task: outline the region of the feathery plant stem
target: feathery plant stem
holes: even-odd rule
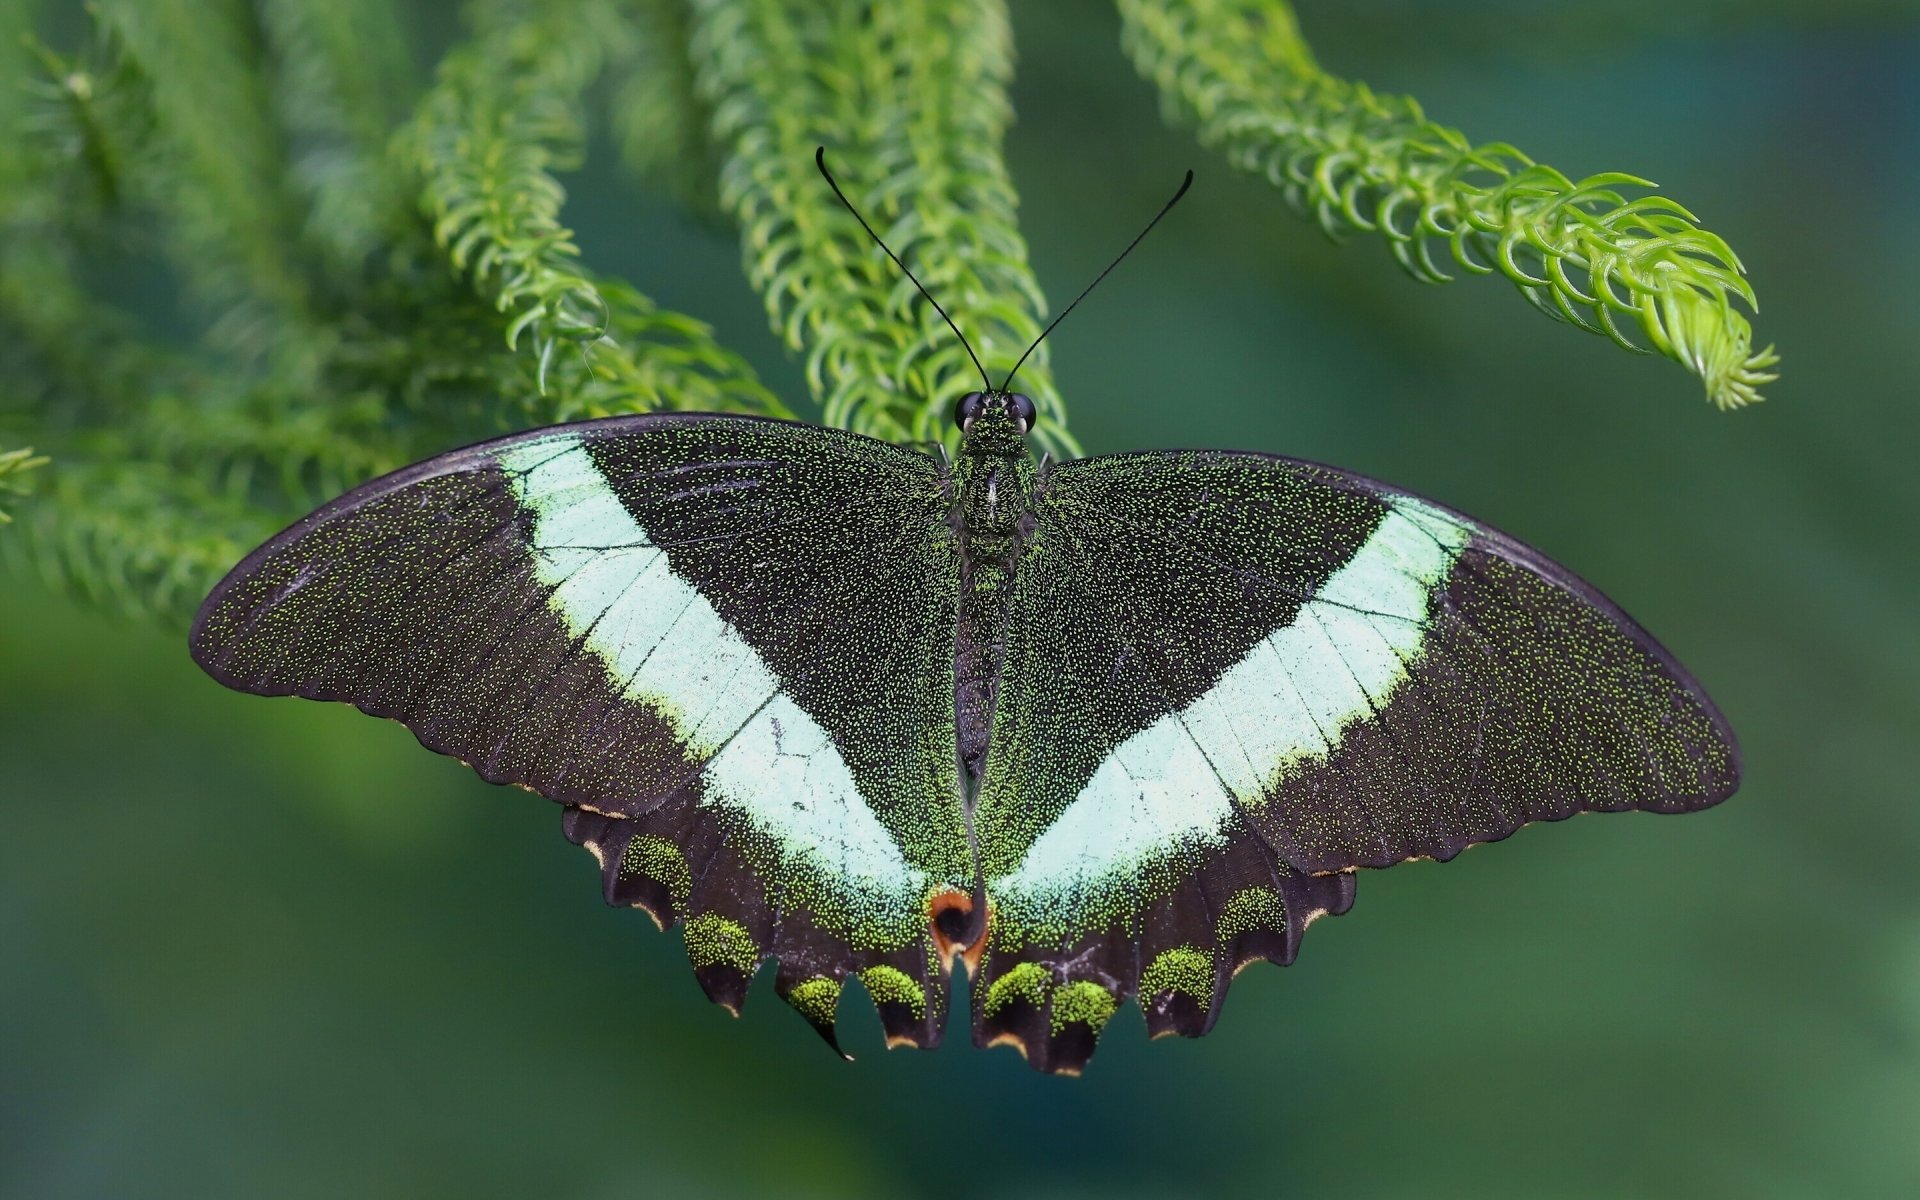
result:
[[[407,178],[388,151],[393,129],[409,108],[418,89],[395,7],[384,0],[256,0],[270,58],[276,105],[291,142],[292,175],[308,207],[304,235],[317,249],[336,279],[351,280],[362,272],[367,257],[397,233],[412,209]]]
[[[246,353],[309,354],[305,335],[314,333],[309,282],[292,233],[297,224],[295,203],[286,186],[286,148],[257,51],[260,33],[252,5],[243,0],[97,0],[100,19],[147,82],[164,168],[141,175],[153,195],[144,197],[167,216],[168,248],[181,274],[208,303],[227,306],[215,340]]]
[[[10,574],[37,570],[49,585],[71,592],[87,602],[132,616],[188,615],[212,581],[279,525],[280,520],[253,502],[204,485],[198,478],[152,462],[66,461],[45,472],[47,481],[0,543],[0,562]]]
[[[0,448],[0,503],[8,496],[21,497],[30,494],[27,479],[27,473],[48,463],[49,459],[44,456],[36,456],[31,447],[8,451]],[[0,506],[0,525],[12,521],[11,515],[4,506]]]
[[[719,218],[718,192],[719,154],[710,134],[711,108],[698,93],[689,49],[691,14],[684,0],[622,0],[622,10],[635,32],[622,48],[629,51],[608,64],[619,83],[608,105],[624,166],[643,183],[665,184],[684,205],[702,218]]]
[[[1171,116],[1196,128],[1203,142],[1222,151],[1237,168],[1267,178],[1332,236],[1354,231],[1381,235],[1401,265],[1423,282],[1451,280],[1434,255],[1441,246],[1466,274],[1504,274],[1539,310],[1636,350],[1645,350],[1621,326],[1636,324],[1648,345],[1700,376],[1712,401],[1724,410],[1757,401],[1778,359],[1771,347],[1754,350],[1750,325],[1732,302],[1758,307],[1732,248],[1671,199],[1629,193],[1652,185],[1631,175],[1607,173],[1575,181],[1504,143],[1473,146],[1456,130],[1431,122],[1410,97],[1383,96],[1321,70],[1300,35],[1289,6],[1279,0],[1119,0],[1125,47],[1142,74],[1157,85]]]
[[[739,221],[747,274],[764,299],[777,333],[806,355],[807,377],[828,423],[893,440],[926,442],[948,437],[953,398],[977,386],[977,374],[953,334],[833,196],[813,168],[814,149],[823,144],[847,194],[964,330],[989,371],[1007,369],[1039,332],[1044,304],[1014,220],[1015,195],[1001,155],[1013,58],[1007,14],[998,0],[890,0],[828,5],[801,0],[694,0],[693,56],[700,93],[714,109],[714,136],[724,149],[720,202]],[[1040,407],[1035,439],[1054,453],[1077,453],[1041,347],[1023,370],[1020,383]]]
[[[563,343],[579,344],[599,337],[605,323],[605,302],[577,267],[580,252],[559,217],[565,191],[552,172],[578,167],[584,151],[580,98],[601,68],[602,33],[574,15],[536,1],[523,5],[504,3],[476,6],[476,37],[443,60],[434,86],[398,146],[425,181],[423,207],[434,222],[433,234],[455,269],[469,275],[477,291],[511,316],[505,335],[510,348],[528,334],[544,369]]]
[[[8,153],[0,156],[0,422],[10,412],[43,411],[36,438],[57,438],[62,431],[92,421],[123,420],[139,406],[143,387],[159,374],[160,356],[131,334],[131,320],[82,286],[78,264],[82,244],[107,238],[135,186],[132,179],[153,160],[150,93],[135,67],[107,39],[97,39],[84,53],[69,57],[56,53],[23,28],[0,29],[0,52],[15,52],[25,70],[22,85],[7,89],[0,110],[0,128],[12,131]]]
[[[530,416],[547,422],[654,409],[725,410],[790,415],[738,356],[718,345],[704,323],[659,309],[632,287],[596,282],[581,265],[579,248],[559,217],[565,190],[553,173],[579,166],[585,145],[583,94],[600,73],[605,49],[628,36],[617,7],[599,0],[495,0],[475,7],[476,36],[446,56],[433,86],[396,146],[424,181],[422,206],[433,222],[433,237],[449,261],[506,320],[502,336],[511,350],[527,339],[536,365],[531,393],[522,398]]]

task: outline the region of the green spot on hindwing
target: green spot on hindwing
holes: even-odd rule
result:
[[[834,1024],[843,984],[836,979],[821,976],[805,980],[794,986],[787,996],[787,1002],[810,1021],[819,1026],[830,1026]]]
[[[732,966],[750,976],[759,962],[759,950],[751,934],[739,923],[713,913],[705,913],[688,918],[684,928],[684,936],[689,958],[695,968],[700,969],[722,964]]]
[[[1057,1034],[1069,1023],[1078,1022],[1086,1024],[1093,1033],[1098,1034],[1118,1008],[1118,1001],[1114,993],[1092,981],[1081,980],[1065,984],[1054,991],[1052,999],[1051,1016],[1052,1031]]]
[[[1194,946],[1178,946],[1162,952],[1154,958],[1142,975],[1140,993],[1144,997],[1155,997],[1165,993],[1176,992],[1189,996],[1205,1007],[1210,1006],[1214,983],[1214,970],[1211,956]]]
[[[1051,980],[1046,969],[1034,962],[1020,962],[989,986],[983,1008],[986,1015],[993,1016],[1017,999],[1025,999],[1037,1008],[1043,1006],[1051,986]]]
[[[1224,944],[1241,935],[1255,931],[1286,932],[1286,909],[1281,897],[1273,888],[1253,887],[1237,891],[1223,908],[1216,925],[1217,938]]]
[[[906,1005],[911,1009],[916,1018],[924,1016],[926,1009],[926,996],[920,986],[908,975],[897,968],[883,964],[869,967],[859,973],[861,981],[876,1004],[889,1003]]]
[[[684,910],[690,896],[692,882],[690,869],[680,849],[669,841],[653,835],[636,835],[629,841],[622,855],[619,871],[622,880],[643,877],[656,881],[667,890],[676,908]]]

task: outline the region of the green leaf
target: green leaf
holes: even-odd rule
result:
[[[197,478],[152,465],[76,460],[50,472],[49,485],[0,543],[0,557],[12,568],[29,570],[90,602],[132,615],[154,615],[182,628],[207,587],[246,552],[272,532],[278,523],[241,499],[209,490]]]
[[[622,0],[621,11],[628,16],[632,36],[613,47],[609,69],[616,83],[608,106],[624,166],[644,183],[663,185],[702,218],[718,218],[719,150],[710,134],[712,111],[696,89],[694,66],[689,54],[690,14],[683,0]]]
[[[965,330],[996,381],[1039,332],[1044,306],[1015,221],[1016,198],[1002,155],[1013,50],[1001,0],[867,0],[832,6],[789,0],[479,0],[424,91],[417,84],[401,16],[376,0],[99,0],[93,29],[75,46],[37,42],[40,4],[0,4],[0,62],[25,85],[0,90],[0,439],[47,452],[0,451],[0,499],[15,519],[0,554],[80,596],[174,621],[250,544],[322,499],[399,464],[504,429],[658,408],[791,414],[705,324],[594,268],[564,220],[565,173],[583,163],[595,100],[605,100],[627,168],[703,213],[716,206],[737,225],[746,272],[832,423],[903,442],[949,437],[951,401],[980,382],[957,339],[818,178],[812,155],[824,143],[850,195]],[[1757,398],[1775,360],[1750,346],[1751,293],[1734,252],[1685,210],[1624,173],[1572,179],[1502,144],[1474,146],[1403,98],[1381,97],[1319,71],[1284,6],[1245,0],[1125,1],[1127,46],[1178,114],[1245,167],[1269,177],[1332,235],[1377,237],[1419,278],[1499,273],[1548,315],[1687,364],[1726,405]],[[1043,411],[1035,436],[1056,454],[1077,452],[1041,346],[1018,380]]]
[[[309,203],[303,232],[338,274],[355,278],[367,257],[405,221],[411,207],[408,180],[387,150],[394,129],[419,91],[397,7],[382,0],[258,0],[257,9],[276,79],[274,98],[291,143],[291,169],[299,191]]]

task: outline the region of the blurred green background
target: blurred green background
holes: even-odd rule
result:
[[[849,999],[841,1030],[858,1063],[842,1065],[761,985],[739,1022],[703,1000],[674,938],[599,902],[591,860],[561,840],[554,809],[419,750],[405,730],[344,709],[227,694],[192,668],[180,638],[86,613],[19,576],[0,579],[0,1187],[7,1196],[863,1196],[1914,1197],[1920,1190],[1920,804],[1910,754],[1920,723],[1920,387],[1920,221],[1920,9],[1902,4],[1373,2],[1302,4],[1305,29],[1330,68],[1419,98],[1476,139],[1506,139],[1573,175],[1618,168],[1656,179],[1741,252],[1764,302],[1756,333],[1781,346],[1786,374],[1756,411],[1716,414],[1686,373],[1535,317],[1503,283],[1414,286],[1375,243],[1339,248],[1159,121],[1154,96],[1114,49],[1117,18],[1094,0],[1054,0],[1015,11],[1022,60],[1009,153],[1037,272],[1057,305],[1078,290],[1194,165],[1194,194],[1056,338],[1056,372],[1089,452],[1176,445],[1258,448],[1331,461],[1443,498],[1544,548],[1622,601],[1707,682],[1745,740],[1748,785],[1721,809],[1682,819],[1631,815],[1536,828],[1450,864],[1364,876],[1352,915],[1316,926],[1296,967],[1244,974],[1210,1038],[1146,1044],[1137,1012],[1114,1022],[1085,1079],[1047,1079],[953,1031],[938,1053],[884,1053],[871,1011]],[[597,165],[569,182],[587,260],[712,323],[799,407],[806,392],[740,273],[733,240]],[[423,65],[450,36],[450,19],[424,6],[415,21]]]

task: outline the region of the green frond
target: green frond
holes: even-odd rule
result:
[[[389,425],[388,398],[374,392],[344,393],[325,406],[302,405],[264,385],[188,375],[169,386],[161,385],[129,429],[142,461],[200,478],[211,492],[247,498],[280,519],[293,516],[368,479],[403,465],[415,448]]]
[[[1778,360],[1771,347],[1754,350],[1750,325],[1732,303],[1757,304],[1733,250],[1679,205],[1662,197],[1631,194],[1652,184],[1616,172],[1574,180],[1503,143],[1474,146],[1458,131],[1428,120],[1410,97],[1383,96],[1325,73],[1314,61],[1287,5],[1277,0],[1119,0],[1125,46],[1141,73],[1158,86],[1169,112],[1241,169],[1267,178],[1332,236],[1358,231],[1382,237],[1403,267],[1423,282],[1449,282],[1443,256],[1467,274],[1503,274],[1538,310],[1634,349],[1643,349],[1622,326],[1637,326],[1647,345],[1699,375],[1712,401],[1725,410],[1757,401]]]
[[[406,39],[395,6],[382,0],[259,0],[257,5],[273,68],[275,103],[291,140],[292,169],[298,190],[308,204],[305,234],[338,274],[357,277],[367,256],[412,213],[407,181],[388,151],[393,128],[405,116],[417,91]]]
[[[222,343],[256,355],[287,344],[310,325],[310,288],[296,248],[297,209],[286,187],[286,149],[256,44],[260,35],[252,6],[244,0],[96,0],[99,18],[148,82],[162,168],[145,173],[142,180],[153,194],[141,198],[163,213],[168,250],[177,270],[201,297],[224,310],[216,329]]]
[[[39,40],[35,32],[44,0],[10,0],[0,6],[0,71],[18,74],[20,79],[27,79]],[[0,127],[8,129],[16,128],[27,105],[28,87],[15,86],[0,90]],[[0,156],[0,176],[10,170],[11,156]]]
[[[148,145],[152,134],[151,104],[146,83],[132,62],[96,30],[97,35],[79,55],[63,56],[30,33],[23,34],[19,44],[32,60],[22,88],[15,89],[25,108],[10,125],[23,136],[8,159],[13,169],[7,174],[19,177],[65,166],[64,186],[54,190],[9,189],[6,207],[16,212],[35,202],[52,210],[38,214],[40,219],[72,229],[119,207],[127,191],[129,174]]]
[[[714,340],[710,326],[693,318],[660,308],[635,289],[617,279],[596,279],[595,287],[607,305],[607,325],[601,338],[572,347],[546,369],[549,386],[543,393],[525,387],[518,391],[530,421],[545,424],[639,411],[737,411],[791,418],[794,414],[766,389],[743,359]]]
[[[703,216],[718,215],[719,152],[710,135],[712,111],[697,91],[689,52],[690,16],[684,0],[617,0],[634,34],[609,68],[615,84],[609,105],[614,133],[624,164],[639,180],[664,185],[686,206]]]
[[[422,206],[433,221],[433,235],[456,269],[468,276],[476,289],[512,318],[505,335],[511,348],[526,334],[541,362],[549,361],[561,342],[593,341],[605,323],[605,303],[578,268],[579,251],[559,217],[565,191],[552,172],[577,167],[584,152],[580,97],[599,70],[601,39],[581,21],[564,19],[558,7],[534,3],[522,6],[496,5],[473,39],[450,52],[440,65],[437,79],[397,145],[425,182]]]
[[[41,3],[0,3],[0,52],[23,83],[0,94],[0,440],[0,468],[0,557],[85,598],[177,621],[242,552],[302,510],[369,477],[491,432],[639,410],[726,410],[792,415],[704,325],[591,268],[563,220],[563,175],[583,162],[590,100],[605,98],[627,167],[738,223],[747,273],[832,424],[909,443],[949,437],[952,399],[980,383],[962,345],[817,176],[812,155],[824,144],[849,194],[965,331],[996,381],[1039,332],[1044,305],[1015,222],[1016,197],[1002,159],[1013,51],[1003,0],[472,0],[469,28],[416,99],[403,20],[378,0],[99,0],[89,40],[55,48],[33,39]],[[1474,148],[1412,105],[1328,77],[1314,64],[1284,7],[1239,0],[1123,1],[1129,48],[1179,112],[1245,168],[1267,174],[1331,233],[1376,232],[1418,277],[1444,279],[1441,263],[1509,277],[1545,312],[1684,361],[1726,405],[1755,398],[1773,366],[1733,304],[1753,301],[1730,249],[1625,175],[1572,181],[1504,146]],[[179,338],[152,298],[122,312],[120,279],[151,279],[154,249],[213,320]],[[1055,454],[1077,453],[1041,347],[1018,380],[1043,412],[1035,437]]]
[[[826,5],[800,0],[694,0],[693,54],[700,91],[714,110],[714,136],[725,149],[720,200],[740,225],[747,274],[764,298],[775,329],[793,348],[806,351],[807,377],[829,423],[897,441],[929,441],[949,436],[951,402],[979,379],[952,332],[841,206],[814,169],[814,149],[822,144],[850,197],[965,332],[989,370],[1006,371],[1038,334],[1044,305],[1014,219],[1016,197],[1001,154],[1013,57],[1006,11],[997,0],[892,0]],[[1035,437],[1054,453],[1076,453],[1042,347],[1022,370],[1021,383],[1041,409]]]
[[[423,206],[433,222],[433,237],[451,262],[506,319],[502,335],[510,349],[529,342],[534,386],[519,395],[529,414],[541,420],[667,406],[717,408],[785,415],[786,409],[760,386],[745,361],[718,346],[703,323],[659,310],[633,289],[602,290],[584,269],[572,233],[560,221],[565,191],[553,172],[578,166],[584,151],[583,93],[600,72],[604,47],[622,43],[614,6],[530,1],[480,6],[475,38],[447,55],[431,90],[398,145],[424,181]]]
[[[5,378],[0,380],[0,412],[18,408],[45,412],[43,428],[52,433],[88,423],[120,421],[141,408],[150,388],[168,371],[169,354],[137,334],[128,316],[88,293],[74,279],[75,260],[67,245],[53,237],[15,236],[20,227],[0,221],[0,341],[4,341]]]
[[[77,283],[71,246],[48,214],[34,206],[8,206],[0,199],[0,341],[4,341],[7,371],[0,383],[0,397],[9,407],[30,391],[53,392],[56,379],[92,380],[96,395],[102,390],[95,376],[106,360],[90,331],[111,325],[114,319],[93,310],[91,297]],[[44,178],[26,182],[42,184],[41,196],[59,185]],[[14,195],[34,195],[34,189],[22,186]],[[38,376],[38,388],[27,375]]]
[[[35,455],[31,447],[8,451],[0,449],[0,501],[8,496],[21,497],[30,494],[28,472],[44,466],[50,461],[47,457]],[[0,503],[0,524],[11,523],[12,517],[4,505]]]
[[[46,473],[45,485],[0,543],[0,560],[12,571],[34,572],[51,585],[99,605],[137,616],[156,615],[182,626],[206,591],[234,562],[276,529],[276,520],[242,499],[213,491],[197,478],[155,464],[67,459]]]
[[[42,397],[65,424],[117,414],[137,405],[156,358],[131,335],[127,316],[83,287],[78,262],[80,247],[110,241],[136,174],[149,168],[150,110],[145,81],[105,38],[97,37],[80,53],[65,57],[27,33],[0,46],[18,52],[25,86],[5,91],[12,110],[0,109],[9,154],[0,155],[0,337],[8,355],[0,399],[6,408],[25,405],[27,397]]]

